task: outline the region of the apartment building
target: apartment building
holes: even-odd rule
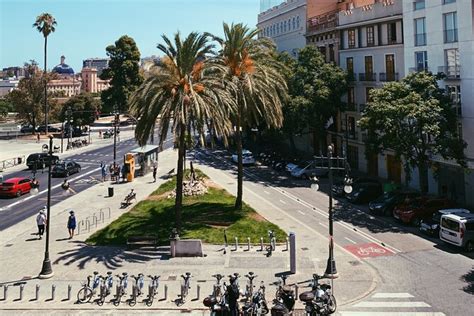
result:
[[[445,88],[451,96],[455,108],[458,114],[460,133],[468,145],[465,151],[471,173],[467,173],[463,170],[453,161],[447,161],[439,157],[432,157],[434,164],[429,173],[429,185],[431,193],[444,194],[459,202],[474,205],[474,153],[474,25],[473,21],[474,13],[474,0],[403,0],[403,25],[405,36],[404,50],[405,72],[428,70],[434,73],[445,73],[445,79],[439,82],[440,86]],[[413,178],[413,186],[418,187],[417,173]]]
[[[369,98],[370,89],[379,88],[386,82],[398,80],[403,77],[405,72],[403,44],[404,40],[402,16],[402,0],[385,0],[338,12],[338,24],[336,28],[340,33],[339,63],[342,68],[348,71],[351,81],[345,98],[348,105],[348,111],[339,116],[342,135],[347,138],[345,151],[350,165],[354,168],[378,177],[386,178],[401,183],[403,179],[401,164],[392,153],[388,152],[380,155],[375,154],[366,158],[364,141],[366,134],[356,125]],[[340,143],[335,136],[334,143]]]

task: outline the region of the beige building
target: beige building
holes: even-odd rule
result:
[[[98,70],[95,68],[84,67],[86,68],[83,68],[81,73],[82,85],[82,90],[83,92],[94,93],[100,92],[106,89],[110,86],[108,80],[103,80],[98,77]]]

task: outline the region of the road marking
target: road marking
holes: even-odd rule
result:
[[[320,222],[319,221],[319,225],[324,226],[322,227],[328,228],[328,226],[327,225]]]
[[[303,215],[306,215],[303,211],[299,210],[298,211],[299,213]]]
[[[265,193],[269,195],[270,195],[270,192],[266,191],[265,189],[264,192]]]
[[[431,307],[430,305],[426,303],[421,301],[403,302],[378,301],[376,302],[368,301],[364,301],[366,302],[360,302],[352,306],[355,307],[378,308],[396,308],[400,307],[404,308],[423,307]]]
[[[356,244],[356,242],[351,239],[347,237],[344,237],[345,239],[354,244]]]
[[[285,204],[286,206],[287,203],[280,199],[279,201],[283,204]]]
[[[414,296],[408,293],[374,293],[376,294],[372,295],[372,298],[413,298]]]
[[[447,316],[443,313],[439,312],[374,312],[352,311],[340,311],[339,310],[338,315],[343,316]]]

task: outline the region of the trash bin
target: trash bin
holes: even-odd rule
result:
[[[108,187],[108,195],[109,197],[113,197],[114,193],[114,188],[112,187]]]
[[[21,164],[22,162],[22,157],[18,157],[17,160],[18,160],[18,164]]]

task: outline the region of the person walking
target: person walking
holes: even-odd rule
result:
[[[42,239],[42,236],[45,230],[46,222],[46,215],[44,210],[42,208],[39,212],[39,213],[36,218],[36,223],[37,223],[39,239]]]
[[[40,143],[40,133],[37,133],[37,143]]]
[[[154,160],[153,165],[153,177],[154,181],[152,182],[156,182],[157,170],[158,164],[156,160]]]
[[[68,219],[67,226],[69,233],[69,239],[72,239],[74,235],[74,232],[76,228],[76,220],[75,215],[73,210],[72,209],[69,213],[70,215]]]
[[[101,165],[101,166],[102,182],[106,181],[106,173],[107,171],[106,164],[102,162]]]

